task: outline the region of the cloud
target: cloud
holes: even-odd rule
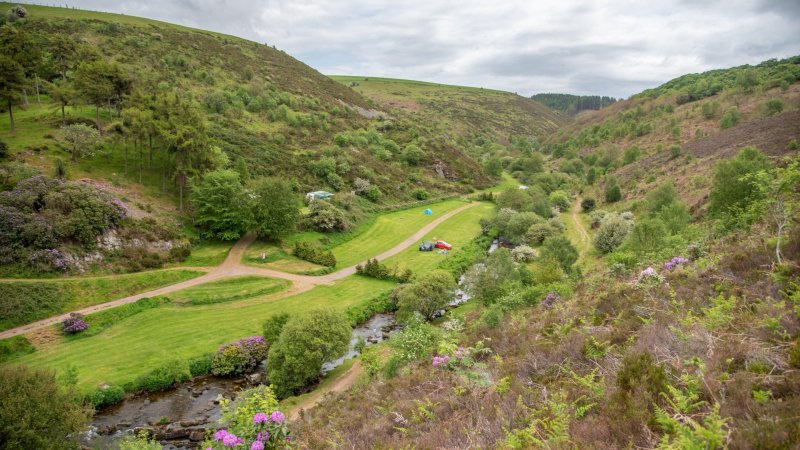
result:
[[[800,15],[800,4],[795,0],[725,0],[699,2],[686,0],[644,2],[629,0],[534,2],[523,0],[492,2],[473,0],[347,0],[264,1],[224,0],[120,0],[112,3],[99,0],[71,0],[74,6],[142,16],[222,32],[277,46],[324,73],[395,77],[505,89],[526,95],[551,91],[625,97],[683,74],[790,56],[800,53],[800,39],[795,27]]]

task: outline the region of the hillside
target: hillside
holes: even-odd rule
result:
[[[389,115],[373,109],[368,100],[273,47],[233,37],[151,20],[120,15],[30,5],[27,17],[9,26],[24,32],[44,57],[38,67],[27,69],[24,88],[13,93],[18,132],[10,134],[7,110],[0,117],[0,137],[9,144],[13,157],[50,172],[58,159],[68,160],[61,134],[61,109],[54,96],[64,99],[67,123],[100,119],[100,125],[108,131],[102,139],[103,151],[95,157],[67,163],[71,178],[88,177],[129,189],[128,196],[147,189],[136,201],[149,204],[166,186],[168,200],[179,196],[177,178],[184,178],[177,161],[161,161],[175,155],[167,138],[157,133],[129,129],[135,111],[156,110],[159,99],[172,97],[188,103],[203,118],[201,127],[210,147],[220,147],[231,168],[242,159],[252,177],[280,176],[292,181],[298,193],[318,189],[348,191],[357,177],[367,179],[380,188],[389,203],[406,201],[410,184],[439,195],[486,185],[488,181],[480,167],[450,139],[429,133],[418,122],[381,120]],[[81,85],[81,77],[89,77],[90,68],[111,70],[105,75],[116,78],[114,92],[92,99],[91,86]],[[421,147],[425,156],[411,168],[404,161],[401,150],[411,144]],[[335,145],[335,135],[363,136],[349,145]],[[7,10],[14,4],[2,3],[0,9]],[[409,171],[415,174],[409,182]]]
[[[553,131],[570,121],[540,104],[515,94],[498,90],[397,79],[356,76],[341,76],[335,75],[331,78],[374,101],[381,108],[428,125],[431,132],[444,134],[458,140],[464,146],[472,146],[486,139],[506,145],[510,144],[514,137],[536,137]]]
[[[554,110],[561,112],[570,116],[574,116],[582,111],[591,110],[598,110],[610,105],[617,101],[615,98],[606,96],[583,96],[567,94],[549,93],[542,93],[531,96],[532,99]]]

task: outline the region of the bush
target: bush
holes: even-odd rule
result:
[[[263,336],[251,336],[220,347],[212,357],[211,362],[211,374],[218,376],[228,376],[239,375],[250,372],[256,369],[261,362],[267,357],[267,344]]]
[[[427,200],[430,196],[430,194],[425,189],[421,188],[417,188],[413,190],[412,190],[410,194],[412,198],[416,199],[417,200]]]
[[[765,106],[766,114],[770,116],[781,113],[784,109],[784,103],[781,99],[773,98],[768,101]]]
[[[200,376],[207,375],[211,373],[212,363],[212,354],[206,354],[201,356],[190,359],[188,363],[188,366],[191,377],[195,377]]]
[[[670,159],[674,159],[679,157],[682,153],[682,147],[679,145],[675,144],[675,145],[670,146]]]
[[[541,258],[545,260],[550,259],[556,261],[565,272],[570,273],[573,265],[577,260],[579,255],[576,249],[566,237],[562,236],[548,237],[544,242],[541,254]]]
[[[596,202],[595,199],[591,198],[584,198],[581,202],[581,204],[582,212],[587,213],[593,211],[596,206]]]
[[[432,319],[438,311],[444,309],[453,297],[456,284],[451,274],[443,270],[435,270],[418,275],[413,282],[399,287],[393,295],[397,300],[398,310],[397,317],[403,322],[408,322],[416,313],[428,320]]]
[[[708,209],[711,216],[718,219],[722,219],[728,216],[745,224],[749,223],[752,218],[742,217],[744,212],[750,204],[760,198],[758,189],[746,176],[770,168],[770,163],[767,157],[755,147],[750,146],[742,149],[730,160],[718,162],[714,168],[713,183],[710,191]]]
[[[625,150],[623,157],[623,164],[626,165],[630,164],[638,160],[641,154],[641,151],[638,146],[634,145]]]
[[[526,245],[520,245],[511,250],[511,255],[514,261],[523,263],[532,261],[537,256],[537,252],[532,248]]]
[[[308,218],[313,227],[322,232],[345,231],[349,229],[351,225],[345,216],[344,212],[328,201],[320,200],[315,200],[309,206],[309,213]]]
[[[2,159],[6,158],[9,154],[9,148],[6,142],[1,139],[0,140],[0,159]]]
[[[252,191],[255,196],[252,206],[253,221],[255,230],[260,237],[275,239],[282,237],[294,231],[300,215],[300,203],[290,184],[286,180],[276,179],[264,179],[255,184]]]
[[[549,223],[545,222],[532,225],[526,232],[525,237],[526,242],[535,245],[541,245],[546,239],[559,233],[560,232]]]
[[[637,222],[633,227],[628,237],[628,241],[627,245],[632,250],[638,254],[654,253],[660,249],[664,243],[664,238],[667,233],[666,226],[658,219],[645,219]]]
[[[418,146],[413,144],[408,144],[404,149],[402,155],[403,160],[408,164],[414,166],[418,165],[424,160],[425,156],[425,152]]]
[[[673,201],[661,209],[658,215],[659,219],[663,222],[669,232],[673,235],[677,234],[685,228],[691,218],[687,207],[682,201]]]
[[[630,222],[615,214],[606,216],[602,221],[600,227],[594,241],[594,246],[603,253],[609,253],[619,246],[627,236],[631,228]]]
[[[158,367],[147,374],[141,376],[126,390],[131,391],[135,391],[140,390],[148,392],[155,392],[167,389],[178,383],[189,380],[191,376],[188,365],[185,361],[179,361],[175,360],[164,364]]]
[[[559,211],[563,212],[568,210],[570,206],[570,199],[566,192],[560,191],[555,191],[549,194],[549,199],[550,203],[555,207],[559,208]]]
[[[69,335],[78,333],[88,329],[88,326],[84,320],[82,315],[78,313],[70,313],[70,317],[67,318],[62,321],[62,330],[64,333]]]
[[[356,271],[358,274],[382,280],[390,278],[392,274],[391,273],[388,267],[382,264],[376,259],[371,259],[366,262],[364,266],[359,265],[356,267]]]
[[[78,445],[73,438],[79,433],[85,431],[91,416],[91,408],[85,407],[74,393],[61,390],[52,371],[41,369],[31,369],[24,366],[0,367],[0,434],[0,442],[5,449],[76,449]]]
[[[252,222],[252,217],[250,205],[247,195],[238,173],[231,170],[224,169],[210,172],[205,174],[200,181],[192,186],[191,195],[191,201],[194,209],[195,223],[199,229],[202,237],[209,238],[216,238],[224,240],[236,240],[247,231]]]
[[[319,379],[321,367],[324,362],[330,361],[342,355],[347,351],[351,336],[351,329],[344,314],[333,310],[319,310],[292,317],[285,325],[278,340],[270,349],[267,364],[267,376],[278,397],[284,398],[296,393],[313,382]]]
[[[719,113],[720,105],[718,101],[708,101],[703,104],[701,110],[703,117],[708,120],[713,119],[717,117]]]
[[[661,209],[670,204],[677,199],[678,194],[672,182],[667,182],[650,191],[646,196],[645,203],[646,209],[652,214],[658,213]]]
[[[268,347],[274,344],[278,339],[283,328],[291,316],[287,313],[277,313],[270,316],[263,324],[263,335]]]
[[[123,400],[125,396],[125,392],[123,388],[119,386],[115,386],[111,385],[97,389],[91,393],[86,398],[87,402],[92,405],[96,409],[98,409],[116,404]]]
[[[402,332],[395,334],[389,342],[390,346],[395,350],[393,357],[398,359],[397,364],[400,365],[404,362],[428,357],[433,352],[440,335],[440,331],[436,328],[428,324],[421,320],[412,320]]]
[[[724,130],[736,126],[740,122],[741,118],[741,114],[737,108],[732,108],[724,113],[720,121],[720,128]]]
[[[531,227],[537,224],[544,222],[544,218],[533,212],[521,212],[516,214],[511,215],[506,226],[498,230],[514,244],[519,244],[523,242],[526,234]]]
[[[299,258],[316,264],[328,267],[335,267],[337,262],[335,257],[332,251],[324,249],[310,242],[297,241],[295,244],[294,255]]]
[[[15,357],[27,354],[34,353],[36,350],[27,338],[21,335],[20,335],[9,338],[0,340],[0,364]]]
[[[621,190],[615,179],[611,179],[606,183],[604,192],[605,198],[606,203],[613,203],[619,201],[622,197]]]

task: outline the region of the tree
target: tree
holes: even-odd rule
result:
[[[71,83],[65,80],[56,80],[48,85],[48,92],[51,99],[60,105],[63,126],[67,126],[65,112],[65,107],[71,104],[74,100],[76,93]]]
[[[113,78],[116,67],[102,61],[95,62],[84,62],[78,68],[74,84],[77,91],[83,98],[86,101],[96,107],[96,126],[102,133],[102,125],[100,119],[100,108],[106,105],[110,101],[114,94],[114,85]]]
[[[74,59],[76,52],[76,44],[72,39],[60,33],[53,35],[49,44],[49,51],[54,59],[59,72],[61,76],[62,81],[67,81],[66,72],[72,68]]]
[[[246,184],[250,181],[251,177],[246,161],[243,157],[239,156],[236,160],[233,169],[239,174],[241,182],[244,184]]]
[[[670,234],[675,235],[685,228],[691,218],[687,207],[685,203],[676,200],[663,207],[658,214],[658,218],[663,222]]]
[[[269,178],[258,181],[253,187],[255,198],[253,202],[253,218],[255,229],[259,236],[272,239],[278,239],[293,231],[300,216],[300,202],[287,181],[276,178]]]
[[[596,171],[594,167],[590,167],[586,175],[586,181],[588,185],[593,185],[596,179]]]
[[[609,253],[618,247],[625,239],[630,231],[631,223],[617,214],[608,214],[603,218],[594,242],[595,247],[603,253]]]
[[[395,295],[397,299],[398,309],[398,317],[402,321],[408,321],[416,313],[421,314],[424,318],[429,320],[433,319],[437,311],[444,309],[452,298],[456,285],[455,281],[449,272],[442,270],[435,270],[418,275],[413,282],[400,287]]]
[[[519,273],[510,252],[504,248],[500,248],[492,253],[486,260],[483,265],[476,265],[467,272],[466,279],[466,289],[470,294],[474,298],[481,301],[486,305],[492,304],[504,295],[510,283],[519,279]]]
[[[573,265],[578,259],[578,252],[568,239],[563,236],[554,236],[545,239],[541,253],[541,258],[545,260],[555,260],[565,272],[570,273]]]
[[[533,225],[543,223],[545,219],[533,212],[521,212],[511,216],[506,225],[502,231],[502,234],[512,242],[518,244],[524,241],[526,233]]]
[[[351,337],[351,329],[344,314],[333,310],[317,310],[293,317],[285,324],[278,340],[270,350],[267,362],[267,376],[278,397],[285,398],[296,393],[319,378],[322,364],[339,357],[347,351]]]
[[[195,223],[200,230],[203,237],[227,240],[235,240],[245,233],[252,222],[252,216],[247,195],[237,173],[230,170],[217,170],[207,173],[192,189],[192,203],[194,207]]]
[[[549,200],[552,205],[559,208],[559,211],[564,212],[568,210],[570,205],[571,201],[567,193],[563,191],[552,191],[549,196]]]
[[[620,188],[616,179],[612,177],[606,181],[604,193],[606,203],[613,203],[619,201],[622,197]]]
[[[24,70],[22,66],[12,59],[7,56],[0,54],[0,96],[6,101],[10,120],[11,130],[12,134],[16,132],[15,124],[13,114],[13,102],[15,98],[15,92],[24,84]]]
[[[268,346],[273,346],[278,340],[285,324],[286,324],[291,316],[287,313],[277,313],[270,316],[263,324],[263,336]]]
[[[61,128],[63,138],[71,146],[71,157],[72,161],[77,161],[78,157],[89,156],[93,154],[100,137],[97,130],[85,124],[72,124]]]
[[[497,204],[499,208],[509,208],[519,212],[524,211],[530,211],[532,207],[532,199],[530,195],[526,193],[526,191],[514,188],[507,188],[498,195]]]
[[[748,176],[770,168],[770,163],[768,159],[761,151],[754,147],[748,146],[739,151],[736,156],[728,160],[717,163],[714,169],[712,185],[710,192],[708,209],[711,216],[726,222],[731,226],[748,226],[755,218],[743,215],[752,202],[761,198],[762,193]]]
[[[425,152],[418,146],[414,144],[410,144],[405,146],[402,154],[403,159],[410,165],[415,166],[424,160],[425,156]]]
[[[40,50],[38,46],[24,29],[17,27],[7,27],[0,28],[0,54],[7,56],[13,60],[23,68],[23,81],[36,72],[40,65],[42,59]],[[22,91],[27,105],[27,95],[25,89],[25,83],[23,82],[18,86]]]
[[[596,201],[592,198],[584,198],[581,202],[581,204],[582,212],[586,213],[590,212],[594,209],[596,205]]]
[[[753,182],[761,197],[762,201],[753,203],[750,208],[754,211],[749,215],[758,216],[767,213],[769,220],[775,224],[775,255],[777,263],[782,265],[783,259],[781,248],[783,232],[795,217],[800,205],[797,188],[800,184],[800,157],[796,157],[784,167],[778,167],[771,171],[761,170],[747,177]]]
[[[661,211],[661,209],[668,205],[677,199],[677,192],[672,182],[667,182],[654,189],[647,194],[645,202],[647,210],[652,214],[656,214]]]
[[[627,238],[626,247],[628,247],[638,254],[643,254],[655,252],[660,249],[664,242],[664,238],[667,233],[667,230],[663,223],[657,218],[646,218],[648,219],[639,220],[633,227]]]
[[[348,229],[350,225],[342,210],[338,208],[330,202],[323,200],[314,200],[309,206],[309,212],[308,216],[311,222],[316,229],[323,232],[344,231]]]
[[[502,172],[502,163],[500,159],[496,157],[491,157],[486,161],[484,165],[486,172],[488,175],[496,178],[501,176]]]
[[[0,367],[0,443],[4,449],[14,450],[34,449],[76,449],[80,446],[71,438],[77,433],[83,431],[88,424],[92,411],[82,403],[74,392],[60,389],[53,372],[42,369],[31,369],[24,366]]]

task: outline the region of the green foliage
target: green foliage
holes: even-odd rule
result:
[[[681,146],[676,144],[675,145],[671,145],[669,149],[670,155],[670,159],[675,159],[682,155],[683,151]]]
[[[740,122],[741,118],[741,114],[738,109],[734,107],[726,111],[723,115],[720,121],[720,128],[724,130],[736,126]]]
[[[263,325],[263,336],[268,346],[272,346],[277,342],[283,328],[290,318],[288,313],[282,312],[284,313],[276,313],[267,318]]]
[[[499,208],[508,208],[518,212],[523,211],[531,211],[532,198],[526,192],[526,191],[515,188],[509,188],[502,191],[499,195],[496,202]]]
[[[129,435],[122,438],[118,445],[119,450],[161,450],[162,448],[161,444],[154,439],[151,439],[146,432],[142,432],[137,436],[133,436]]]
[[[545,239],[540,256],[543,260],[552,260],[558,263],[561,268],[567,273],[571,273],[573,264],[577,261],[579,255],[577,250],[565,236],[555,236]]]
[[[466,289],[473,298],[482,302],[487,305],[493,304],[505,294],[512,284],[520,279],[520,272],[510,253],[507,249],[502,248],[495,251],[490,255],[486,259],[483,266],[474,266],[466,273]]]
[[[87,402],[92,405],[96,410],[104,407],[113,405],[119,403],[125,397],[125,392],[123,388],[119,386],[115,386],[105,386],[97,389],[91,393],[86,398]]]
[[[402,159],[408,164],[412,166],[416,166],[423,162],[426,156],[425,152],[418,146],[414,144],[409,144],[404,147],[402,154]]]
[[[415,188],[410,192],[411,197],[417,200],[426,200],[430,197],[430,193],[426,190],[422,188]]]
[[[554,206],[559,208],[559,210],[563,212],[568,210],[570,206],[571,202],[569,197],[567,193],[562,191],[555,191],[550,193],[549,198],[550,203]]]
[[[252,337],[244,338],[221,347],[214,353],[211,359],[211,373],[216,376],[230,376],[239,375],[253,371],[267,357],[267,342],[260,336],[254,336]]]
[[[419,319],[410,321],[402,332],[395,334],[389,342],[390,346],[394,349],[393,359],[397,357],[396,365],[401,365],[405,362],[424,358],[432,354],[442,333],[436,328],[426,323],[420,317]]]
[[[672,182],[667,182],[648,192],[645,201],[646,209],[652,214],[656,214],[661,211],[661,209],[668,205],[677,199],[678,195]]]
[[[687,225],[690,219],[690,215],[687,206],[682,201],[674,201],[661,208],[657,216],[671,234],[675,235],[681,232]]]
[[[504,443],[507,448],[515,449],[538,448],[567,448],[569,441],[569,426],[573,416],[571,404],[567,402],[566,394],[560,391],[553,394],[539,407],[531,410],[528,427],[507,432]]]
[[[433,270],[416,276],[412,282],[398,288],[393,295],[397,298],[398,312],[398,318],[404,322],[410,321],[415,314],[419,314],[424,318],[428,320],[432,319],[438,311],[445,308],[453,296],[456,284],[451,274],[443,270]]]
[[[65,392],[60,389],[52,372],[40,369],[35,370],[22,366],[0,367],[0,435],[3,448],[11,450],[44,449],[77,449],[78,445],[74,438],[69,437],[85,430],[91,414],[91,408],[86,408],[73,392]]]
[[[505,226],[498,224],[498,231],[502,237],[504,236],[514,243],[519,244],[525,240],[525,235],[531,227],[537,224],[541,224],[545,220],[540,216],[533,212],[519,212],[521,213],[512,214]]]
[[[639,255],[653,253],[657,252],[664,244],[664,239],[667,234],[667,230],[663,223],[658,218],[648,218],[637,221],[633,227],[627,239],[626,246]]]
[[[703,118],[710,120],[715,118],[719,115],[720,105],[719,101],[708,101],[703,104],[701,110]]]
[[[344,212],[330,202],[322,200],[317,200],[310,203],[309,210],[308,219],[314,228],[322,232],[345,231],[351,228],[351,224],[346,217]]]
[[[261,179],[252,187],[255,197],[252,202],[253,219],[255,230],[260,237],[272,239],[277,239],[285,236],[293,231],[300,215],[299,202],[289,183],[284,180],[275,178]]]
[[[0,340],[0,363],[1,363],[18,356],[32,353],[37,351],[26,337],[20,335],[5,339]]]
[[[617,182],[615,178],[611,178],[606,182],[604,190],[605,203],[613,203],[621,200],[622,196],[620,187]]]
[[[343,313],[330,310],[319,310],[291,317],[284,327],[278,340],[270,349],[267,364],[267,376],[279,398],[284,398],[295,393],[318,379],[322,364],[338,357],[345,353],[350,342],[351,330],[346,318]]]
[[[62,137],[70,146],[71,157],[73,161],[86,156],[92,156],[99,141],[100,135],[96,129],[87,125],[78,123],[65,126],[61,130]]]
[[[596,206],[596,202],[594,198],[584,198],[581,202],[581,208],[583,213],[588,213],[592,211],[593,211]]]
[[[130,386],[126,386],[124,390],[131,391],[138,391],[155,392],[167,389],[177,383],[189,380],[191,376],[189,369],[188,363],[185,361],[174,360],[163,364],[154,369],[150,372],[137,378]]]
[[[253,219],[247,194],[241,181],[239,174],[231,170],[223,169],[207,173],[201,180],[192,186],[192,204],[194,209],[195,223],[200,230],[202,236],[206,238],[215,238],[223,240],[235,240],[245,233],[253,222]]]
[[[603,219],[594,240],[594,245],[596,249],[603,253],[609,253],[619,246],[626,238],[632,227],[631,223],[620,216],[615,214],[608,214]]]
[[[590,167],[586,175],[586,183],[589,185],[593,185],[596,180],[596,172],[594,167]]]
[[[761,198],[761,194],[755,184],[747,176],[770,168],[769,160],[761,151],[754,147],[745,147],[729,160],[718,162],[715,167],[708,208],[711,216],[725,223],[727,228],[734,228],[740,226],[748,226],[757,218],[743,214],[751,204]]]
[[[711,299],[711,307],[705,309],[705,317],[703,321],[706,328],[710,330],[717,330],[726,326],[733,320],[733,311],[736,305],[736,299],[733,295],[726,298],[721,292],[718,296]]]
[[[623,164],[626,165],[630,164],[638,160],[641,155],[641,151],[639,147],[635,145],[628,147],[625,151],[623,155]]]
[[[335,267],[337,263],[336,259],[332,251],[323,248],[311,242],[301,241],[295,242],[294,255],[299,258],[319,265],[330,267]]]
[[[188,366],[191,377],[196,377],[211,374],[212,366],[212,354],[206,354],[204,355],[193,358],[188,361]]]

